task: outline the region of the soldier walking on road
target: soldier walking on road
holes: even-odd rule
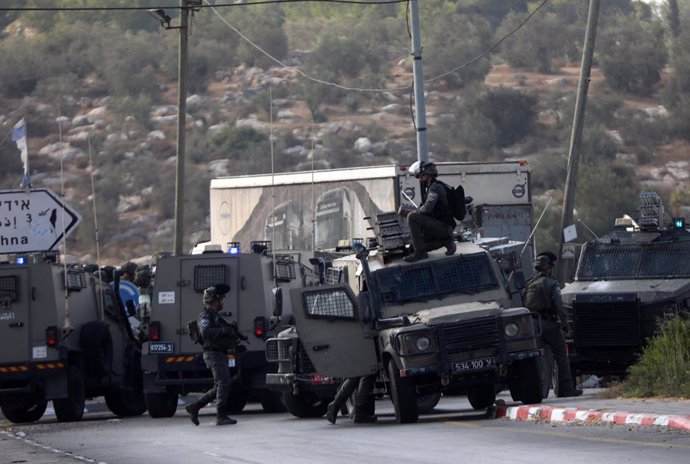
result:
[[[201,334],[204,360],[207,366],[211,370],[214,381],[213,388],[204,393],[199,399],[185,408],[190,415],[190,419],[195,425],[199,425],[198,413],[201,408],[217,398],[217,412],[216,425],[223,425],[234,424],[238,421],[228,417],[228,410],[231,380],[228,365],[227,352],[236,350],[239,335],[235,326],[226,322],[218,313],[223,308],[222,299],[230,289],[228,285],[220,284],[206,289],[203,294],[203,301],[205,308],[199,315],[197,319],[198,326]]]
[[[542,339],[551,349],[558,368],[559,385],[558,396],[563,397],[581,396],[583,390],[575,388],[567,355],[565,338],[562,329],[567,327],[566,316],[560,290],[559,282],[551,277],[556,257],[552,252],[545,252],[538,255],[535,260],[534,267],[537,273],[527,284],[524,293],[524,304],[529,310],[540,314],[542,322]]]

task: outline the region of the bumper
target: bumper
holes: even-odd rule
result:
[[[33,393],[42,389],[42,385],[44,380],[57,376],[62,375],[67,367],[66,363],[59,361],[46,361],[38,363],[4,364],[0,366],[0,395],[20,393]]]
[[[266,376],[266,385],[270,390],[277,391],[313,391],[317,393],[321,391],[326,392],[335,392],[339,383],[340,379],[329,377],[324,377],[317,374],[303,375],[305,374],[279,373],[268,373]]]

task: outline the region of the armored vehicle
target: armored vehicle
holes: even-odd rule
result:
[[[229,251],[164,257],[157,260],[151,298],[151,311],[144,317],[149,339],[143,346],[144,391],[149,414],[154,418],[174,416],[177,407],[178,395],[206,390],[212,386],[213,379],[203,360],[201,346],[191,341],[186,323],[196,318],[203,308],[202,295],[204,289],[219,284],[228,284],[231,291],[224,297],[222,316],[227,322],[236,323],[240,333],[249,337],[245,353],[228,353],[228,363],[233,379],[231,402],[232,413],[243,409],[250,396],[258,398],[266,412],[284,410],[280,395],[268,390],[265,383],[266,373],[275,366],[267,363],[265,357],[265,339],[279,329],[271,319],[274,304],[282,304],[282,290],[310,285],[315,277],[311,268],[303,263],[311,256],[298,252],[272,253],[270,242],[252,242],[250,252],[240,253],[239,244],[232,244]],[[283,310],[286,315],[291,314],[289,301],[285,301]]]
[[[269,375],[268,382],[289,392],[304,415],[318,415],[324,406],[316,400],[324,397],[334,379],[377,374],[393,401],[397,421],[401,423],[417,422],[419,413],[418,396],[431,393],[466,394],[473,408],[480,409],[493,405],[497,392],[507,385],[514,399],[528,404],[542,401],[538,318],[523,307],[513,307],[506,280],[506,270],[517,269],[519,251],[524,244],[503,240],[458,243],[455,255],[446,256],[443,251],[431,252],[429,259],[411,263],[404,262],[399,251],[405,240],[400,235],[395,213],[385,213],[377,217],[378,235],[375,248],[334,260],[330,283],[320,286],[298,289],[290,292],[298,339],[287,333],[282,337],[269,340],[267,352],[280,366],[279,373]]]
[[[659,320],[681,313],[690,313],[690,234],[685,228],[683,218],[670,219],[664,213],[660,198],[653,192],[642,192],[641,203],[635,218],[627,217],[617,219],[613,230],[601,238],[587,242],[582,248],[573,282],[567,285],[562,291],[563,300],[571,320],[572,337],[569,355],[573,372],[578,375],[585,374],[624,376],[629,366],[635,362],[647,339],[655,335]]]
[[[140,361],[141,355],[139,340],[132,334],[125,310],[116,291],[81,268],[54,264],[57,255],[37,255],[14,257],[12,262],[0,263],[0,405],[4,416],[12,422],[31,422],[39,420],[45,412],[48,401],[52,401],[58,421],[76,421],[82,418],[86,398],[104,396],[108,408],[118,416],[133,416],[145,413]]]

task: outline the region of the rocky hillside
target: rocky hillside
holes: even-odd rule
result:
[[[6,112],[0,119],[7,132],[19,114],[27,114],[31,176],[33,187],[48,187],[61,194],[84,215],[84,222],[68,242],[67,252],[83,263],[95,260],[95,234],[91,175],[94,179],[101,257],[110,264],[147,256],[172,248],[176,122],[176,83],[161,83],[167,104],[151,106],[146,125],[113,107],[110,97],[91,98],[87,95],[101,84],[96,80],[84,80],[82,97],[62,97],[60,106],[30,97],[5,103]],[[322,168],[411,162],[417,157],[408,93],[379,93],[357,105],[327,105],[328,121],[314,122],[307,103],[294,95],[301,78],[292,69],[241,66],[218,73],[206,92],[188,95],[188,148],[185,241],[187,248],[209,236],[208,207],[208,182],[213,177],[270,172],[271,150],[268,135],[273,132],[273,161],[278,171]],[[669,192],[690,176],[688,143],[678,141],[656,147],[651,157],[642,160],[615,129],[607,129],[618,146],[618,161],[633,166],[643,187]],[[556,73],[549,75],[517,71],[505,65],[495,65],[485,80],[486,85],[508,87],[540,96],[538,120],[542,127],[553,123],[554,118],[571,119],[569,114],[556,114],[544,100],[553,89],[563,94],[575,94],[578,76],[578,67],[563,67]],[[457,116],[447,111],[452,103],[467,96],[471,89],[453,92],[438,86],[427,89],[427,108],[432,159],[455,160],[465,149],[461,139],[440,146],[434,137],[449,139],[439,131]],[[231,156],[205,157],[208,142],[229,131],[240,131],[231,144],[250,144]],[[624,106],[641,112],[651,119],[663,119],[667,114],[657,100],[625,99]],[[533,169],[540,161],[534,157],[535,141],[510,147],[490,157],[531,158]],[[401,86],[412,81],[408,63],[403,59],[392,64],[396,83]],[[3,188],[15,188],[21,179],[21,165],[17,160],[9,163]],[[599,72],[593,73],[592,98],[608,92]],[[9,156],[11,139],[3,144],[4,157]],[[482,153],[475,153],[464,159],[482,159]],[[540,127],[535,125],[533,139],[539,139]],[[567,145],[554,147],[567,154]],[[272,103],[272,122],[267,110]]]

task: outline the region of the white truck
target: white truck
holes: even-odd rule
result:
[[[420,182],[408,173],[408,166],[398,165],[380,166],[257,175],[237,176],[212,179],[210,189],[211,242],[228,246],[232,243],[246,244],[261,237],[273,242],[275,248],[287,248],[315,250],[336,248],[341,241],[351,242],[356,238],[364,239],[373,234],[369,231],[377,214],[396,210],[400,205],[420,204]],[[529,168],[524,160],[486,163],[438,163],[439,179],[452,186],[463,185],[466,195],[472,197],[474,206],[472,217],[484,236],[508,237],[512,240],[526,241],[530,234],[533,222]]]

